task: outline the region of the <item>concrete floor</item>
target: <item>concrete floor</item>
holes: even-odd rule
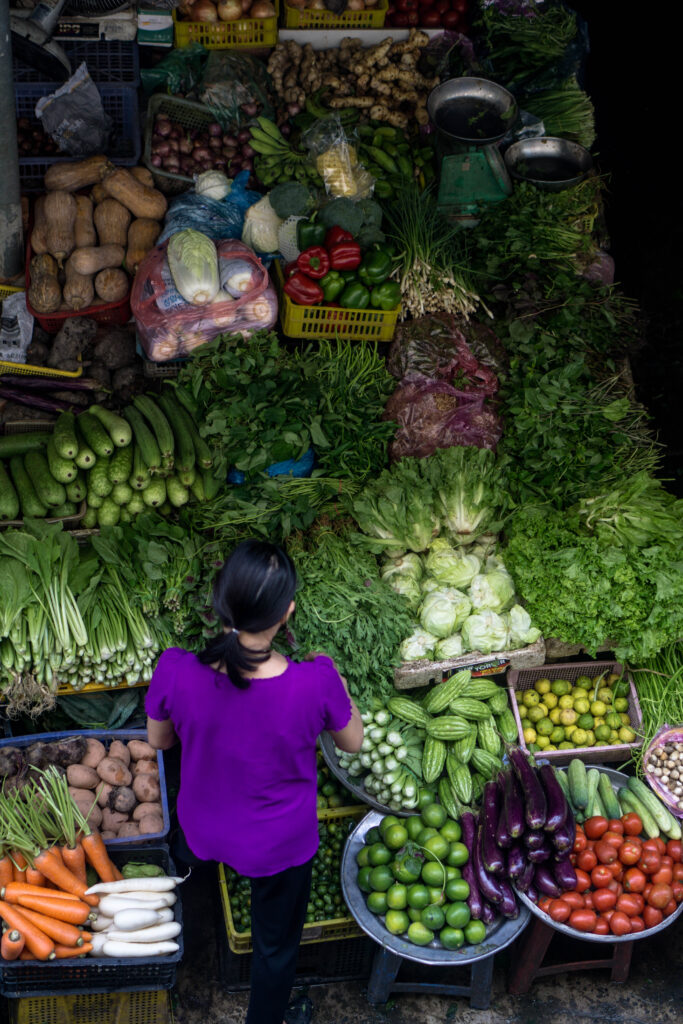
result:
[[[463,1024],[557,1024],[588,1021],[604,1024],[681,1024],[683,1020],[683,928],[680,921],[660,934],[636,943],[629,980],[623,984],[611,984],[607,970],[580,971],[537,980],[525,996],[509,996],[505,990],[507,970],[516,953],[515,947],[498,955],[494,967],[493,996],[490,1010],[472,1010],[464,997],[399,993],[383,1007],[372,1007],[367,1001],[364,981],[336,982],[307,989],[314,1005],[313,1024],[441,1024],[448,1021]],[[226,991],[221,983],[219,945],[208,937],[210,921],[219,935],[222,921],[215,870],[207,866],[195,872],[184,888],[185,924],[185,959],[179,970],[175,1011],[177,1024],[243,1024],[249,993]],[[575,959],[598,955],[596,945],[580,944],[574,954]],[[465,982],[461,975],[455,981]]]

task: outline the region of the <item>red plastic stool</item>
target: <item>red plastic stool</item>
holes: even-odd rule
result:
[[[513,967],[510,974],[507,989],[508,993],[518,995],[528,992],[533,982],[536,978],[574,971],[611,968],[611,980],[615,982],[625,982],[628,978],[634,942],[611,943],[611,956],[598,959],[590,959],[543,966],[543,960],[556,930],[535,917],[530,927],[526,930],[516,950]]]

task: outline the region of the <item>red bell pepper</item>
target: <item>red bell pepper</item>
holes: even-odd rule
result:
[[[287,279],[283,287],[284,292],[297,304],[302,305],[314,305],[319,303],[323,300],[324,296],[323,290],[317,282],[308,277],[298,269],[292,276]]]
[[[327,231],[325,239],[325,247],[329,250],[333,246],[341,242],[348,241],[353,241],[353,235],[347,231],[338,226],[333,226]]]
[[[285,264],[283,268],[283,276],[285,280],[291,277],[298,269],[296,260],[294,260]]]
[[[326,249],[322,246],[315,245],[308,248],[299,254],[296,262],[298,269],[309,277],[315,280],[321,279],[327,274],[330,269],[330,257]]]
[[[330,263],[332,270],[347,270],[352,271],[358,268],[361,262],[361,251],[359,243],[354,241],[343,241],[331,246],[329,250]]]

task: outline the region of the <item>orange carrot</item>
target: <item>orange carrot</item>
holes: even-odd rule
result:
[[[118,867],[112,862],[113,867],[114,879],[116,881],[123,880],[124,876]]]
[[[45,877],[41,872],[34,868],[27,866],[25,876],[26,883],[38,886],[43,886],[45,882]]]
[[[3,935],[0,944],[0,956],[6,960],[16,960],[24,948],[25,943],[25,939],[22,933],[18,929],[8,930]]]
[[[4,901],[0,901],[0,915],[10,929],[16,929],[24,935],[25,945],[29,952],[33,954],[35,959],[44,960],[53,959],[55,955],[54,944],[51,939],[26,918],[16,907],[11,906]]]
[[[20,909],[25,907],[61,921],[76,925],[84,924],[88,919],[92,909],[86,904],[76,901],[50,900],[46,898],[25,895],[18,897],[17,902]]]
[[[91,944],[85,944],[80,947],[73,947],[59,944],[55,946],[55,956],[59,959],[83,956],[91,952],[93,948]]]
[[[34,960],[37,958],[31,953],[27,951],[29,950],[23,949],[19,957],[21,961]]]
[[[75,875],[65,867],[62,860],[54,852],[42,851],[35,859],[35,864],[42,873],[64,891],[72,893],[91,905],[96,906],[100,899],[92,895],[86,895],[87,885],[79,880]]]
[[[0,888],[3,888],[14,880],[13,865],[11,860],[8,854],[5,854],[0,860]]]
[[[81,936],[83,939],[84,943],[88,943],[92,941],[92,933],[88,932],[81,929],[80,932]]]
[[[82,838],[82,847],[88,862],[96,871],[100,881],[105,882],[115,881],[115,867],[110,859],[104,842],[99,832],[94,832]]]
[[[22,907],[20,912],[43,932],[57,943],[70,946],[83,945],[82,934],[78,928],[73,925],[49,916]]]
[[[16,850],[12,851],[13,869],[13,877],[15,882],[20,882],[25,881],[25,871],[27,864],[26,859],[22,853]]]
[[[62,846],[60,851],[65,866],[78,878],[87,886],[85,854],[82,847],[81,843],[77,842],[73,847],[66,845]]]
[[[67,893],[57,889],[49,889],[45,887],[34,886],[27,884],[12,882],[3,889],[1,897],[10,903],[15,903],[19,895],[45,896],[51,899],[60,899],[75,902],[79,902],[78,897],[71,893]]]

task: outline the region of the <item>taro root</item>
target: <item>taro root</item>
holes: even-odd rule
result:
[[[87,742],[83,736],[72,736],[52,743],[54,763],[66,768],[71,765],[75,765],[81,762],[87,751]]]
[[[54,763],[55,763],[54,752],[54,745],[38,741],[30,745],[25,752],[25,758],[26,764],[32,767],[43,769]]]
[[[113,787],[109,795],[109,806],[112,811],[129,814],[133,811],[138,801],[132,789],[126,786]]]
[[[0,748],[0,777],[7,776],[13,776],[20,770],[23,764],[23,757],[21,752],[18,748],[12,747]]]

